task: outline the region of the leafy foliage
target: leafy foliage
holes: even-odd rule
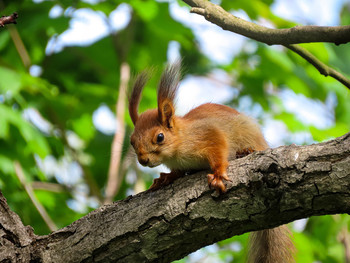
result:
[[[257,105],[260,110],[258,116],[263,125],[269,118],[284,123],[285,131],[284,143],[307,143],[324,140],[341,135],[350,130],[350,114],[349,91],[339,83],[319,74],[315,68],[296,55],[279,47],[271,47],[249,40],[231,63],[223,65],[213,61],[202,53],[199,43],[192,29],[175,20],[169,10],[169,3],[150,0],[115,1],[103,1],[92,4],[87,1],[19,1],[0,1],[1,15],[10,14],[16,10],[19,14],[18,24],[0,28],[0,187],[12,209],[21,216],[24,223],[32,226],[37,234],[47,234],[49,229],[37,211],[16,174],[13,161],[18,161],[23,168],[27,183],[33,186],[36,196],[58,227],[62,227],[74,221],[103,202],[111,153],[113,134],[101,132],[95,124],[93,116],[101,105],[105,105],[112,111],[119,95],[120,69],[121,62],[127,62],[134,74],[148,67],[162,68],[166,62],[169,43],[173,41],[178,42],[186,69],[186,74],[203,75],[216,68],[221,68],[229,75],[238,95],[229,104],[252,112]],[[303,232],[294,233],[298,251],[297,262],[344,262],[344,247],[337,237],[350,226],[348,215],[310,218]],[[69,28],[75,11],[84,8],[98,12],[110,27],[110,13],[126,2],[130,8],[130,21],[125,28],[116,31],[111,28],[108,34],[88,45],[69,46],[57,51],[53,50],[61,34]],[[115,199],[124,199],[128,194],[147,189],[157,171],[141,170],[130,153],[128,138],[132,130],[130,118],[125,115],[126,134],[122,148],[122,160],[119,174],[124,178]],[[296,109],[291,110],[280,97],[284,90],[323,105],[328,105],[328,116],[332,124],[322,127],[306,122],[296,114]],[[271,10],[272,0],[237,1],[223,0],[221,4],[228,11],[242,10],[253,20],[266,19],[277,27],[290,27],[296,24],[277,16]],[[324,62],[350,76],[350,50],[347,45],[320,44],[303,45]],[[244,262],[246,250],[247,234],[217,243],[213,252],[204,252],[207,257],[214,257],[216,262]],[[139,110],[156,107],[155,89],[160,70],[154,70],[155,75],[145,89]],[[340,13],[343,24],[350,22],[350,14],[345,7]],[[310,133],[309,140],[295,140],[295,134]],[[55,7],[63,11],[57,16],[50,15]],[[188,257],[181,262],[194,262],[196,257]],[[250,104],[242,105],[243,99],[249,98]],[[51,184],[63,186],[52,191]],[[34,187],[38,181],[42,183],[41,187]]]

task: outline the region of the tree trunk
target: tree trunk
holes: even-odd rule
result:
[[[254,153],[244,158],[231,161],[228,172],[232,182],[227,182],[227,193],[220,195],[209,189],[205,171],[178,179],[173,184],[154,192],[147,191],[99,208],[68,226],[47,236],[35,236],[31,227],[25,227],[17,215],[9,210],[4,197],[0,194],[0,262],[170,262],[180,258],[202,247],[227,238],[244,233],[278,226],[304,217],[338,213],[348,213],[350,208],[350,132],[342,137],[323,143],[307,146],[286,146]]]

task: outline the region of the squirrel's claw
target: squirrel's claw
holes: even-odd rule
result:
[[[223,179],[229,181],[233,182],[232,181],[226,174],[224,174],[220,176],[218,176],[214,174],[207,174],[208,182],[209,187],[214,189],[219,193],[225,193],[226,191],[226,187],[224,183],[223,184]]]
[[[226,173],[222,175],[223,179],[227,181],[232,182],[232,180],[228,177]]]

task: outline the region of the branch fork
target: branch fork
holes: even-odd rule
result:
[[[334,69],[328,66],[322,62],[307,50],[297,45],[303,43],[326,42],[333,43],[337,45],[350,42],[350,25],[342,26],[297,26],[290,28],[279,29],[269,28],[250,22],[235,16],[225,10],[220,6],[212,3],[206,0],[182,0],[192,7],[191,8],[190,12],[203,16],[208,21],[217,25],[223,29],[236,33],[255,40],[270,45],[282,45],[299,55],[311,64],[323,75],[332,77],[350,89],[350,80],[342,74]]]

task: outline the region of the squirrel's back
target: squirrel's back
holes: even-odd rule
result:
[[[264,150],[268,148],[268,146],[258,125],[253,119],[227,106],[213,103],[206,103],[195,108],[186,114],[183,119],[191,123],[192,129],[190,130],[197,130],[199,131],[207,129],[210,127],[214,127],[224,133],[225,136],[229,145],[230,153],[234,154],[239,151],[245,149],[250,149],[256,151]]]

